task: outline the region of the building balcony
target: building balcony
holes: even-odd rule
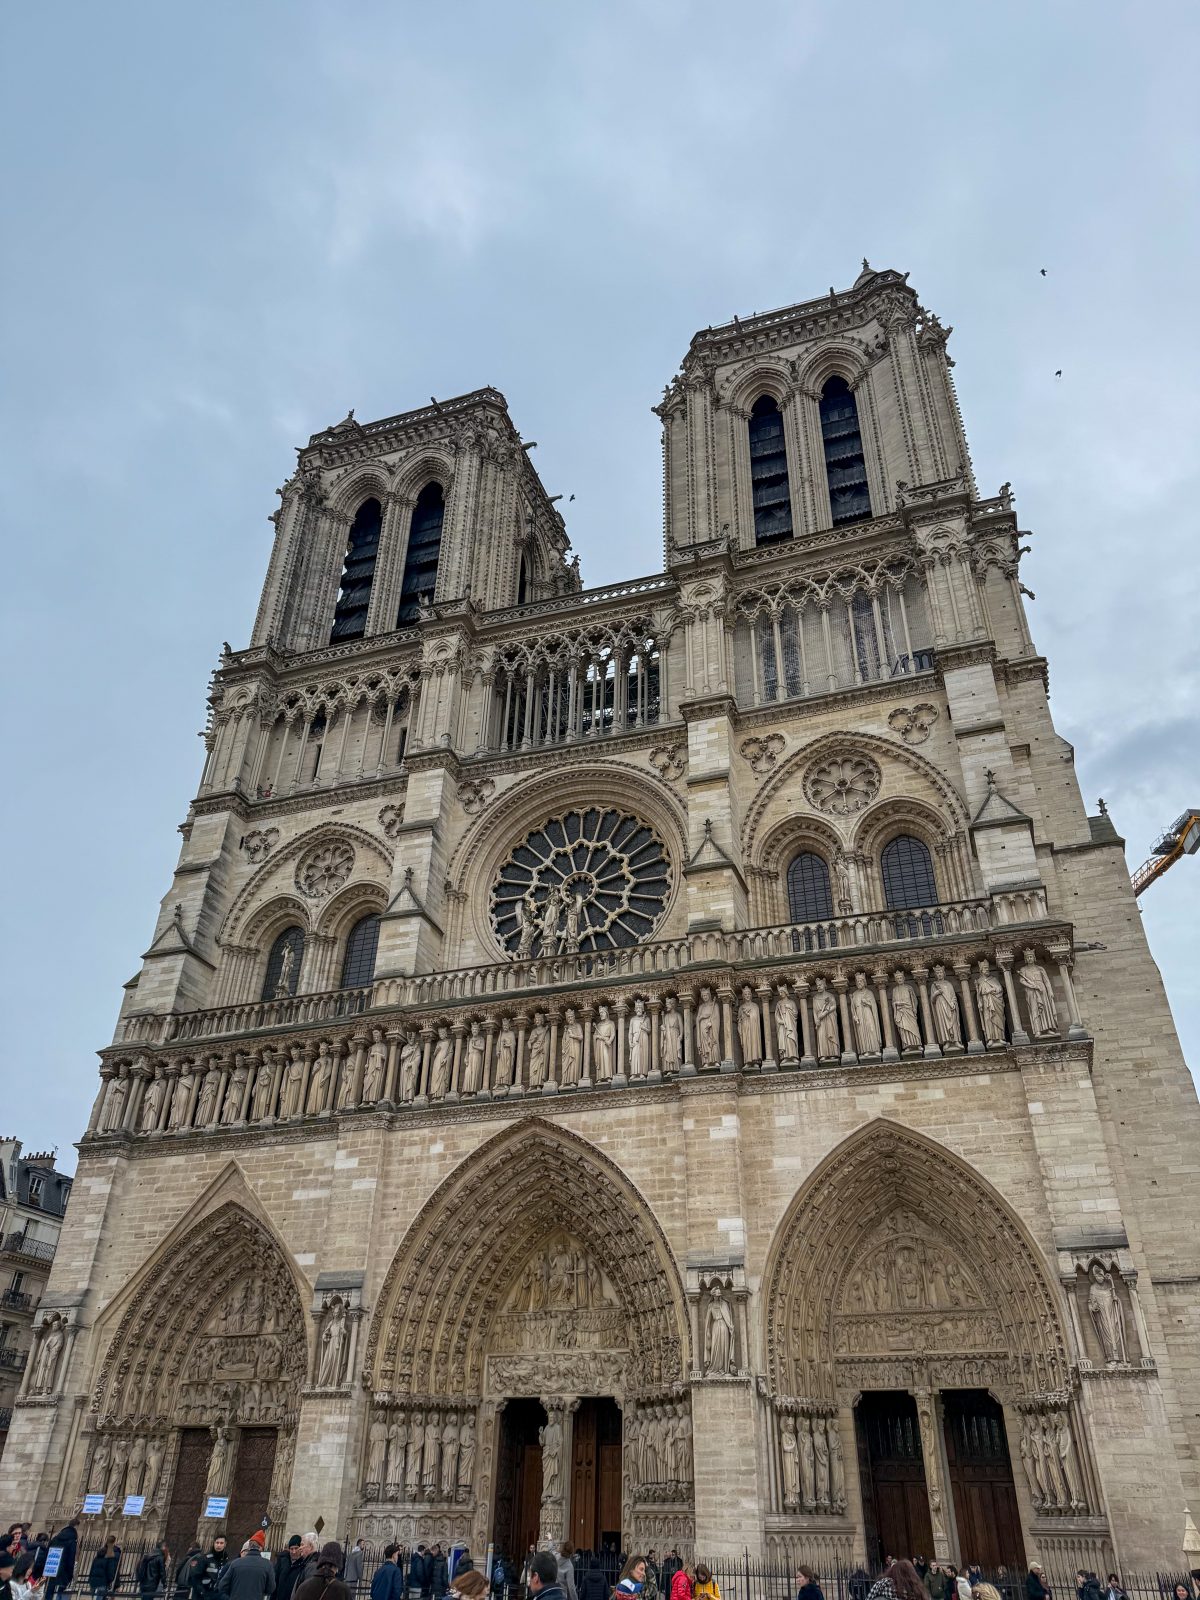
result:
[[[11,1407],[0,1408],[0,1432],[7,1432],[11,1424],[13,1411]]]
[[[23,1371],[27,1361],[27,1351],[13,1347],[0,1347],[0,1370],[8,1372],[19,1372]],[[2,1298],[5,1310],[7,1309],[11,1294],[6,1293]],[[32,1298],[27,1296],[16,1296],[28,1302]]]
[[[52,1261],[56,1250],[56,1243],[32,1238],[22,1231],[13,1231],[4,1236],[0,1241],[0,1259],[9,1259],[24,1263],[38,1263],[45,1264]]]

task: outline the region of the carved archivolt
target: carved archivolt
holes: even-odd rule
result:
[[[388,1272],[368,1338],[363,1382],[376,1393],[455,1397],[483,1392],[485,1355],[496,1339],[506,1343],[529,1263],[567,1235],[577,1256],[593,1266],[594,1319],[601,1328],[611,1301],[623,1308],[634,1382],[651,1391],[682,1380],[688,1353],[687,1323],[679,1274],[668,1245],[645,1200],[625,1176],[594,1146],[563,1130],[534,1119],[511,1127],[470,1157],[436,1190],[414,1221]],[[558,1295],[546,1276],[544,1294]]]
[[[1038,1251],[1008,1206],[974,1170],[943,1147],[900,1125],[877,1121],[844,1141],[820,1166],[797,1196],[776,1235],[764,1279],[768,1379],[777,1395],[838,1400],[839,1372],[851,1387],[865,1359],[921,1360],[937,1352],[974,1357],[1017,1395],[1064,1390],[1069,1377],[1058,1305]]]
[[[303,887],[305,897],[320,897],[330,892],[330,888],[319,888],[317,883],[328,881],[330,870],[337,877],[338,861],[344,866],[348,857],[351,870],[357,867],[359,875],[388,883],[391,871],[391,856],[380,841],[362,829],[350,824],[337,823],[310,830],[282,846],[276,847],[265,862],[238,893],[224,919],[219,936],[221,944],[245,942],[245,923],[254,915],[260,902],[283,892],[294,893],[294,886],[287,882],[292,863],[297,882],[319,856],[327,863],[324,876],[317,872],[311,879],[312,888]],[[349,872],[340,878],[343,885],[348,879]],[[334,852],[327,859],[323,852]]]
[[[224,1421],[282,1423],[293,1412],[307,1365],[306,1318],[294,1278],[275,1240],[258,1220],[236,1202],[228,1202],[185,1233],[150,1264],[107,1349],[93,1392],[91,1407],[105,1427],[150,1426]]]

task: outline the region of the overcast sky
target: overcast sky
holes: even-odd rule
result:
[[[351,408],[367,420],[490,383],[503,390],[550,492],[575,493],[567,521],[589,585],[657,570],[661,547],[660,427],[650,411],[698,327],[850,285],[862,260],[902,270],[945,322],[981,492],[1010,479],[1034,548],[1024,565],[1035,642],[1050,658],[1053,716],[1071,742],[1089,809],[1103,794],[1134,865],[1186,804],[1200,802],[1197,325],[1197,8],[1072,3],[926,4],[485,3],[58,3],[4,8],[0,112],[4,125],[4,522],[12,573],[4,588],[6,672],[5,1102],[0,1129],[73,1162],[122,990],[147,945],[200,772],[206,683],[223,639],[246,645],[273,531],[266,520],[300,443]],[[1144,897],[1145,924],[1193,1064],[1200,1059],[1199,859],[1183,862]]]

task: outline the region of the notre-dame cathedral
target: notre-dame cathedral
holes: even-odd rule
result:
[[[662,396],[664,538],[629,581],[590,589],[500,393],[488,388],[364,425],[351,416],[311,438],[281,496],[253,638],[222,655],[211,688],[206,760],[171,886],[107,1047],[71,1202],[0,1470],[0,1503],[45,1524],[102,1495],[104,1525],[132,1538],[125,1497],[145,1501],[138,1529],[185,1549],[209,1494],[228,1496],[227,1531],[323,1525],[349,1538],[458,1538],[514,1553],[536,1538],[853,1563],[893,1552],[1097,1568],[1181,1560],[1190,1509],[1200,1508],[1200,1115],[1111,820],[1086,811],[1026,618],[1014,500],[976,486],[941,324],[900,274],[865,268],[849,290],[698,332]]]

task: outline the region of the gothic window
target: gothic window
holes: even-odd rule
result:
[[[881,866],[886,906],[892,910],[929,907],[936,904],[938,897],[931,855],[926,845],[920,840],[908,835],[901,835],[891,840],[882,853]]]
[[[825,384],[820,403],[820,418],[833,522],[835,526],[870,518],[872,514],[868,489],[864,454],[855,397],[845,379],[835,375]]]
[[[330,643],[364,636],[382,521],[382,512],[379,500],[371,498],[364,502],[356,514],[351,527],[339,594],[330,637]]]
[[[270,1000],[294,995],[297,990],[305,944],[305,934],[300,926],[292,926],[280,933],[274,941],[268,958],[262,993],[262,1000]]]
[[[363,988],[372,981],[379,937],[381,920],[379,914],[373,913],[358,920],[351,929],[346,944],[341,976],[341,988]]]
[[[804,850],[789,865],[787,876],[789,919],[792,923],[815,924],[819,926],[794,930],[792,940],[794,949],[810,951],[835,946],[837,942],[836,928],[820,925],[831,921],[833,911],[829,869],[825,860],[814,852]]]
[[[776,401],[768,395],[762,395],[753,405],[748,425],[755,535],[755,542],[760,545],[790,538],[793,531],[783,419]]]
[[[432,602],[436,584],[444,511],[444,494],[440,484],[432,481],[421,490],[412,514],[403,578],[397,626],[406,626],[418,620],[420,599]]]
[[[526,605],[529,596],[529,580],[528,565],[523,552],[519,559],[517,601],[518,606]]]

